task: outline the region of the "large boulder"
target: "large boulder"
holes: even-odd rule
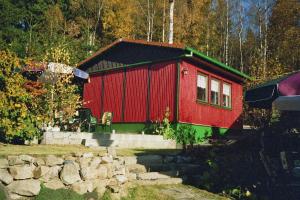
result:
[[[130,164],[132,165],[127,165],[126,167],[128,172],[131,173],[143,173],[147,172],[147,170],[145,166],[140,164]]]
[[[8,173],[7,169],[0,169],[0,181],[5,184],[7,185],[11,183],[13,181],[13,177]]]
[[[94,186],[92,181],[79,181],[81,182],[77,182],[73,184],[72,185],[72,190],[80,194],[84,194],[88,192],[92,192],[94,190]]]
[[[46,165],[45,164],[45,160],[39,157],[38,159],[37,157],[34,164],[38,166]]]
[[[47,171],[47,167],[45,168],[41,168],[41,177],[40,179],[45,182],[47,182],[52,179],[59,178],[59,172],[60,172],[62,167],[60,166],[52,166],[54,167],[49,167],[49,168],[48,172],[46,172],[43,176],[42,174],[46,171]]]
[[[52,155],[48,155],[45,159],[45,164],[48,166],[62,165],[64,161],[62,158]]]
[[[93,182],[95,190],[100,198],[101,197],[102,197],[106,190],[107,185],[108,185],[110,180],[108,179],[95,179],[97,180],[93,180]]]
[[[96,167],[94,168],[98,167],[101,162],[101,158],[99,157],[95,157],[90,161],[89,166],[92,167]]]
[[[107,147],[107,153],[108,155],[113,157],[114,159],[117,155],[116,150],[114,147]]]
[[[65,186],[60,179],[57,178],[57,179],[50,180],[49,182],[45,183],[44,184],[45,187],[55,190],[65,188]]]
[[[78,169],[77,169],[76,165],[72,163],[67,163],[69,164],[65,164],[61,172],[60,177],[63,183],[67,185],[70,185],[76,182],[81,180]]]
[[[124,157],[125,166],[126,165],[137,164],[138,160],[137,162],[137,157],[135,156],[126,156],[128,157]]]
[[[93,153],[91,152],[86,152],[82,154],[82,157],[85,158],[90,158],[94,157]]]
[[[19,156],[8,156],[8,162],[10,166],[17,165],[21,165],[25,164],[25,160],[24,162]]]
[[[137,174],[137,179],[140,180],[150,180],[163,179],[170,178],[170,176],[158,173],[159,172],[146,172],[148,173],[143,173]]]
[[[116,175],[115,177],[119,184],[123,184],[127,182],[128,180],[128,178],[124,175]]]
[[[49,171],[50,168],[46,166],[39,166],[33,170],[33,177],[37,179],[41,177],[46,175]]]
[[[8,168],[9,164],[8,166],[8,160],[3,158],[1,158],[0,161],[0,169],[3,169]]]
[[[9,167],[9,171],[13,178],[17,180],[28,179],[32,178],[33,176],[33,167],[31,166],[24,165],[22,166],[13,166]]]
[[[19,158],[26,163],[34,163],[35,162],[35,158],[31,156],[27,155],[20,155]]]
[[[77,160],[81,169],[89,166],[90,162],[91,162],[92,158],[87,158],[79,157],[81,158],[77,158],[79,159]]]
[[[97,175],[99,179],[106,179],[108,176],[108,168],[106,166],[102,165],[100,165],[97,170]]]
[[[26,196],[30,197],[31,196],[35,196],[39,194],[41,188],[40,185],[40,181],[38,180],[30,179],[28,180],[21,180],[12,182],[11,184],[7,186],[7,188],[9,192],[24,196]]]
[[[81,169],[80,172],[82,179],[84,180],[97,179],[98,177],[98,173],[97,168],[93,167],[85,167]]]
[[[106,164],[112,163],[113,161],[113,160],[112,156],[103,156],[101,162],[101,163]]]

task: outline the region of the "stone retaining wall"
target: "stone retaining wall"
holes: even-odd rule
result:
[[[149,172],[146,163],[154,163],[161,164],[165,163],[167,166],[176,160],[178,156],[173,156],[147,155],[138,157],[134,156],[128,157],[117,157],[114,149],[108,148],[108,153],[104,156],[99,156],[92,153],[88,153],[68,155],[61,157],[50,155],[42,157],[35,157],[27,155],[9,156],[5,158],[0,158],[0,181],[5,187],[11,199],[22,199],[35,196],[39,194],[42,184],[46,187],[53,189],[66,188],[70,188],[80,194],[95,191],[101,196],[107,188],[117,195],[122,196],[122,189],[127,183],[131,183],[152,184],[169,184],[180,183],[183,181],[179,178],[173,178],[166,174],[161,174],[157,172]]]

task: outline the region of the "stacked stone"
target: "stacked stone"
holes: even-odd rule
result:
[[[146,185],[153,184],[177,184],[182,182],[182,179],[178,177],[179,173],[176,167],[179,167],[181,171],[196,173],[199,165],[194,165],[183,168],[181,164],[191,162],[186,157],[174,156],[147,155],[141,156],[117,157],[114,148],[108,148],[105,156],[95,155],[92,153],[78,153],[61,157],[53,155],[49,155],[44,157],[33,157],[28,155],[8,156],[5,158],[0,158],[0,185],[2,183],[10,198],[11,199],[21,199],[33,197],[39,194],[42,184],[46,187],[52,189],[71,189],[80,194],[96,191],[101,197],[108,188],[117,199],[126,195],[126,187],[131,185],[140,184]]]
[[[54,189],[58,189],[62,188],[67,189],[72,189],[78,193],[82,194],[96,190],[102,196],[106,189],[110,189],[117,193],[121,192],[122,187],[127,181],[125,166],[123,162],[118,158],[112,155],[100,156],[96,156],[91,153],[82,153],[84,154],[79,154],[62,157],[51,155],[49,155],[43,158],[36,158],[28,155],[10,156],[0,159],[0,180],[7,191],[10,199],[22,199],[35,196],[39,194],[41,188],[41,184],[48,188]]]

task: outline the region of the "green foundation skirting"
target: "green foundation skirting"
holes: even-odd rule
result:
[[[177,124],[172,124],[172,128],[177,130],[180,126],[185,125],[189,125],[193,127],[196,130],[197,138],[202,138],[213,135],[220,136],[226,135],[228,133],[230,129],[226,128],[213,127],[211,126],[197,125],[185,123],[175,123]],[[147,135],[147,131],[151,130],[151,125],[144,123],[113,123],[112,126],[112,130],[115,130],[117,134],[118,133],[142,133],[143,130]],[[102,129],[101,127],[97,127],[95,132],[104,132],[102,131],[109,132],[110,130],[108,126],[106,129]]]
[[[189,125],[193,127],[196,130],[197,138],[201,138],[208,137],[213,135],[218,136],[222,136],[226,135],[229,131],[231,129],[226,128],[222,128],[210,126],[198,125],[191,124],[185,123],[177,123],[176,125],[176,129],[177,129],[181,126],[185,125]]]
[[[145,130],[146,124],[142,123],[113,123],[111,129],[116,131],[116,133],[140,133]],[[110,131],[110,129],[111,128],[107,127],[103,129],[100,126],[96,127],[96,132]]]

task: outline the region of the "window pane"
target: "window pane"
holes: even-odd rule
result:
[[[212,78],[211,83],[211,103],[214,104],[219,105],[220,103],[219,99],[220,87],[220,82],[217,80],[213,80]]]
[[[225,107],[229,107],[230,109],[231,105],[231,85],[229,84],[224,83],[223,86],[223,101],[222,105]]]
[[[197,99],[203,101],[207,101],[207,84],[208,86],[207,81],[207,76],[202,75],[198,74],[197,77]]]
[[[215,80],[211,80],[211,91],[218,92],[219,92],[219,86],[220,88],[219,84],[220,85],[219,82],[220,81]]]

